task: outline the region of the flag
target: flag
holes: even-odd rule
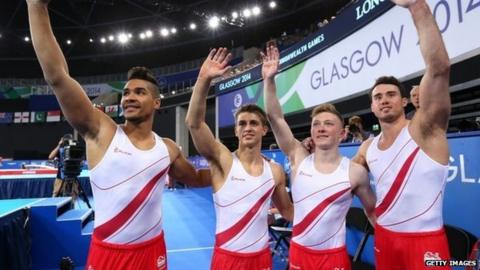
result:
[[[30,122],[32,123],[45,122],[45,116],[46,118],[45,112],[31,112],[30,115]]]
[[[61,111],[59,110],[55,111],[48,111],[47,113],[46,122],[59,122],[60,120]]]
[[[29,112],[15,112],[14,117],[14,123],[28,123],[29,121]]]
[[[0,123],[11,123],[13,119],[13,113],[7,112],[0,112]]]
[[[14,115],[14,121],[12,122],[17,123],[21,123],[21,112],[15,112]]]
[[[109,105],[111,106],[106,106],[105,109],[105,113],[110,116],[113,117],[117,117],[118,115],[118,105]]]

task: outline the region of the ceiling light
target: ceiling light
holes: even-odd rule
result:
[[[177,91],[173,90],[171,92],[172,95],[176,94],[176,92]]]
[[[191,30],[195,30],[197,27],[195,23],[190,23],[189,27]]]
[[[273,9],[273,7],[274,9],[277,5],[275,1],[271,1],[269,4],[269,7]]]
[[[71,45],[72,41],[71,43],[71,40],[67,40],[66,43],[67,45]]]
[[[261,12],[261,9],[257,6],[256,6],[252,8],[252,12],[254,16],[258,16]]]
[[[106,43],[106,41],[107,41],[105,37],[102,37],[100,40],[101,43]]]
[[[173,34],[177,33],[177,29],[175,28],[171,28],[170,32]]]
[[[147,30],[145,33],[145,35],[148,39],[149,38],[153,36],[153,32],[151,30]]]
[[[129,39],[127,34],[123,33],[120,33],[117,37],[117,39],[119,43],[123,44],[127,43]]]
[[[164,28],[162,28],[160,32],[160,33],[162,36],[166,37],[170,34],[169,33],[168,29]]]
[[[243,15],[245,18],[249,18],[251,16],[251,12],[250,9],[247,9],[243,10]]]
[[[142,40],[146,38],[146,34],[142,32],[142,33],[139,34],[140,39],[142,39]]]
[[[234,11],[234,13],[233,11],[231,15],[233,19],[239,18],[237,17],[239,16],[238,12]]]
[[[112,35],[111,34],[108,38],[109,41],[114,41],[114,36]]]
[[[89,40],[90,43],[93,43],[94,41],[91,37]]]
[[[214,29],[218,27],[219,25],[220,20],[219,19],[217,16],[214,16],[210,18],[208,22],[209,27],[213,28]]]
[[[29,42],[30,40],[30,39],[27,35],[25,38],[24,36],[24,41]]]

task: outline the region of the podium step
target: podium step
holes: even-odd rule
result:
[[[59,262],[64,257],[70,257],[74,262],[76,266],[81,266],[85,265],[93,229],[93,210],[88,208],[80,209],[73,209],[72,199],[69,196],[64,198],[46,198],[32,205],[30,210],[31,224],[32,252],[32,269],[58,269]]]
[[[92,235],[94,227],[94,220],[89,220],[91,221],[88,221],[85,225],[82,230],[82,235]]]

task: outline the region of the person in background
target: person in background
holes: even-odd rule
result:
[[[360,143],[368,139],[369,138],[374,137],[372,133],[364,130],[363,123],[362,119],[358,116],[353,116],[348,119],[348,124],[345,128],[347,133],[346,138],[343,142],[346,143]]]
[[[78,182],[74,181],[72,187],[71,194],[66,194],[64,193],[66,185],[64,183],[64,179],[62,171],[63,169],[63,165],[61,161],[61,154],[62,149],[69,141],[74,139],[72,134],[65,134],[59,141],[57,145],[51,152],[47,158],[56,165],[57,169],[57,173],[53,188],[52,197],[56,197],[60,195],[71,195],[73,202],[75,202],[78,197],[79,191]]]
[[[274,143],[273,143],[269,145],[269,150],[274,150],[278,149],[278,145]]]
[[[418,85],[414,85],[411,90],[410,93],[410,101],[414,107],[414,109],[406,114],[406,119],[411,120],[415,114],[415,113],[419,108],[420,105],[419,100],[419,92]]]

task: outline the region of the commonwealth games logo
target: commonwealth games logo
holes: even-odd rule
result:
[[[243,101],[242,99],[242,95],[240,94],[236,94],[234,98],[234,106],[237,108],[241,106]]]

